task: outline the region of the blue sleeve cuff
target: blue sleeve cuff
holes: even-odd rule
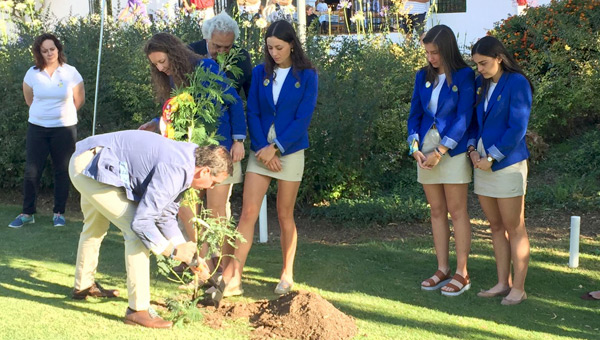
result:
[[[407,141],[410,145],[415,139],[418,143],[419,141],[419,137],[417,133],[410,135],[409,136],[407,140]]]
[[[277,139],[276,137],[274,140],[274,141],[277,145],[279,149],[282,154],[286,151],[285,150],[281,144]]]
[[[154,117],[151,121],[158,124],[160,122],[160,118],[158,117],[155,118]]]
[[[245,140],[246,139],[246,135],[237,134],[233,134],[232,137],[234,140],[243,139]]]
[[[454,149],[457,145],[457,142],[447,136],[445,136],[442,140],[440,144],[450,149]]]
[[[505,157],[495,145],[492,145],[488,150],[489,154],[498,162],[505,158]]]
[[[470,146],[474,146],[475,148],[477,147],[476,144],[476,140],[474,139],[468,139],[467,144],[467,149]]]

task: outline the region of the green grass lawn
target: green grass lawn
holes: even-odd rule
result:
[[[404,238],[396,241],[364,241],[352,244],[333,244],[321,242],[299,242],[296,266],[296,287],[319,293],[341,310],[355,318],[359,329],[356,339],[600,339],[600,302],[579,300],[579,295],[586,291],[600,288],[600,242],[596,239],[582,238],[580,268],[568,269],[568,237],[532,239],[532,257],[527,283],[529,300],[518,306],[500,306],[500,298],[484,299],[476,297],[476,292],[495,284],[495,268],[490,241],[486,237],[485,226],[475,226],[473,247],[469,265],[473,288],[458,298],[443,297],[437,292],[422,292],[419,286],[420,281],[435,271],[435,259],[430,236]],[[247,339],[251,328],[242,321],[229,321],[224,329],[214,330],[198,322],[171,330],[152,330],[128,326],[121,322],[128,302],[125,297],[107,300],[75,301],[70,299],[78,238],[82,220],[68,219],[67,227],[53,228],[50,215],[36,215],[36,223],[16,230],[0,226],[0,339]],[[272,291],[277,282],[281,259],[278,240],[264,244],[255,244],[249,257],[244,284],[246,295],[240,300],[272,299],[276,297]],[[126,283],[122,237],[113,226],[102,246],[97,278],[106,287],[116,287],[126,294]],[[177,285],[155,275],[152,281],[153,300],[161,300],[179,293]],[[6,226],[19,211],[17,206],[0,205],[0,221]]]

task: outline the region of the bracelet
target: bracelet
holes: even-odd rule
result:
[[[445,154],[441,152],[437,146],[435,149],[435,150],[440,156],[441,157]]]
[[[418,145],[418,143],[415,138],[410,144],[409,147],[409,151],[408,155],[410,156],[415,152],[419,150]]]
[[[466,157],[469,158],[470,158],[470,154],[474,151],[476,150],[474,149],[468,149],[466,153]]]
[[[411,156],[414,152],[418,151],[418,147],[414,146],[416,145],[413,145],[409,146],[409,151],[408,155]]]

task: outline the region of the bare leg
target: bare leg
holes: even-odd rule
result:
[[[524,286],[527,273],[530,253],[530,246],[524,220],[524,196],[509,198],[502,198],[498,199],[498,206],[506,229],[508,233],[514,272],[513,283],[511,291],[506,298],[509,300],[517,300],[521,298],[525,291]]]
[[[227,216],[227,204],[228,204],[232,186],[232,184],[227,185],[222,185],[216,186],[211,189],[207,189],[206,193],[207,197],[206,202],[207,209],[209,209],[211,213],[210,216],[213,218],[218,218],[225,224],[230,216]],[[215,270],[218,260],[218,256],[216,261],[209,261],[207,262],[211,271]],[[203,250],[205,247],[204,255],[208,250],[208,245],[203,245]],[[225,259],[230,257],[224,257]]]
[[[464,277],[468,275],[467,267],[467,263],[471,245],[471,228],[469,216],[467,209],[467,200],[468,184],[444,184],[444,189],[446,204],[451,216],[454,232],[457,261],[456,273]],[[460,288],[462,285],[454,280],[449,282]],[[442,287],[442,290],[449,291],[453,290],[448,287]]]
[[[492,235],[492,241],[496,263],[498,280],[497,284],[488,290],[489,293],[499,293],[511,287],[510,263],[511,259],[511,255],[510,246],[498,204],[498,199],[480,195],[479,200],[483,211],[490,224]]]
[[[242,272],[249,252],[252,245],[255,226],[263,199],[272,178],[254,173],[247,173],[244,183],[242,212],[237,229],[243,236],[247,242],[236,241],[237,248],[234,252],[235,259],[230,260],[223,272],[223,281],[232,289],[239,287],[241,283]]]
[[[192,219],[195,215],[193,211],[190,207],[186,206],[180,206],[178,216],[184,226],[185,231],[188,236],[190,241],[197,242],[197,238],[196,229]]]
[[[294,216],[294,207],[300,183],[300,181],[294,182],[279,180],[278,183],[277,210],[281,233],[280,241],[282,250],[283,266],[280,279],[292,284],[293,282],[293,268],[297,244],[297,231]]]
[[[450,236],[448,219],[447,217],[448,213],[443,184],[425,184],[423,187],[429,204],[431,208],[431,220],[434,244],[438,265],[438,270],[448,274],[450,268],[448,263],[449,249],[449,236]],[[426,287],[430,285],[424,281],[421,284]],[[437,280],[436,276],[431,278]]]

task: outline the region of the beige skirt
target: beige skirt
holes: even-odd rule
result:
[[[233,163],[233,174],[232,176],[228,176],[224,181],[219,184],[215,186],[224,185],[235,184],[242,183],[243,181],[243,177],[241,167],[241,161],[239,161]]]
[[[301,150],[285,156],[279,156],[282,166],[282,170],[278,172],[274,172],[267,168],[262,162],[258,161],[255,155],[251,151],[248,161],[246,172],[256,173],[276,179],[281,180],[298,182],[302,180],[304,168],[304,150]]]
[[[475,169],[474,174],[474,190],[475,194],[495,198],[508,198],[522,196],[526,194],[528,169],[526,160],[522,161],[496,171]],[[487,157],[482,141],[480,139],[477,150],[481,157]]]
[[[463,184],[470,183],[472,178],[472,168],[469,160],[466,156],[466,152],[458,154],[453,157],[446,153],[435,167],[429,170],[420,168],[417,164],[417,181],[422,184]],[[426,155],[434,150],[439,144],[441,140],[439,133],[436,129],[430,129],[424,139],[422,147],[422,153]]]
[[[279,156],[281,162],[282,170],[278,172],[274,172],[267,168],[262,162],[258,161],[253,152],[251,152],[248,162],[246,172],[251,172],[277,179],[282,180],[296,182],[300,182],[302,179],[304,168],[304,149],[285,156]],[[276,133],[274,124],[272,124],[269,130],[267,137],[268,143],[273,143],[276,138]]]

